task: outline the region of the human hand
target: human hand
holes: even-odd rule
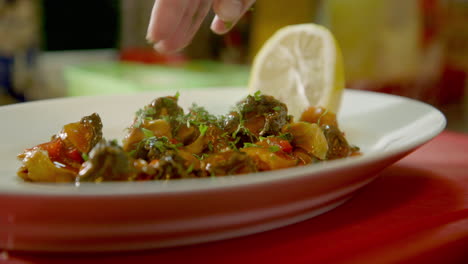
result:
[[[216,15],[211,24],[211,30],[217,34],[223,34],[227,32],[232,28],[256,0],[155,0],[149,24],[147,35],[147,40],[153,43],[156,50],[162,53],[169,53],[179,51],[189,44],[212,7]]]

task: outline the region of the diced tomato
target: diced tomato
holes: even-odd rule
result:
[[[66,154],[67,157],[77,162],[82,163],[84,161],[80,151],[77,150],[77,149],[74,149],[67,151]]]
[[[293,149],[292,145],[288,142],[290,141],[284,140],[279,140],[277,144],[278,144],[282,151],[286,152],[287,153],[291,153]]]
[[[61,151],[63,147],[63,142],[59,139],[55,139],[51,141],[40,145],[38,147],[47,151],[49,156],[51,160],[57,160],[59,159],[61,155]]]
[[[257,143],[258,145],[269,146],[277,146],[281,149],[280,150],[286,153],[292,153],[293,149],[293,148],[289,141],[278,137],[269,137],[266,141],[262,141]]]

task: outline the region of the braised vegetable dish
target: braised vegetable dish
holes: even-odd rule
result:
[[[223,116],[214,116],[202,107],[194,104],[185,112],[178,104],[178,95],[157,98],[136,112],[133,122],[128,128],[124,139],[120,143],[116,140],[108,140],[103,137],[101,117],[96,113],[81,118],[78,122],[67,124],[47,142],[25,150],[17,157],[22,163],[17,175],[26,181],[39,182],[85,182],[162,180],[227,176],[273,170],[305,165],[352,156],[359,154],[359,149],[348,143],[343,133],[339,128],[335,114],[320,107],[309,107],[297,121],[288,114],[287,105],[270,96],[257,93],[246,97],[235,105],[230,112]]]

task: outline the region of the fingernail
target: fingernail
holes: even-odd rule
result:
[[[147,44],[153,44],[154,42],[149,34],[148,36],[147,34],[146,38]]]
[[[213,32],[217,34],[223,34],[229,31],[234,24],[233,22],[227,22],[222,20],[217,16],[216,15],[212,22],[210,27]]]
[[[154,38],[153,34],[152,33],[151,27],[149,27],[147,32],[146,35],[146,39],[149,45],[150,44],[157,42]]]
[[[153,46],[154,50],[155,50],[160,53],[164,53],[164,47],[160,44],[162,43],[158,42],[156,44],[155,42]]]

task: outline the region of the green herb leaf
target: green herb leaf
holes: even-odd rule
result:
[[[149,138],[154,137],[154,133],[150,130],[145,128],[141,128],[141,130],[143,133],[145,137],[145,138]]]
[[[269,149],[271,152],[276,152],[280,150],[280,147],[275,145],[274,146],[270,146]]]
[[[133,128],[139,128],[142,124],[144,120],[150,120],[154,119],[151,117],[157,112],[151,107],[146,106],[142,109],[140,109],[135,113],[136,117],[135,123],[133,124]]]
[[[257,91],[254,93],[254,97],[255,101],[260,101],[261,99],[261,91]]]
[[[192,172],[194,167],[193,163],[191,163],[187,169],[187,173],[191,173]]]
[[[206,158],[207,156],[208,158],[208,154],[204,153],[202,155],[198,155],[193,153],[191,154],[199,160],[202,160]]]
[[[282,110],[281,109],[281,107],[277,106],[273,108],[273,110],[278,111]]]
[[[317,125],[321,126],[320,125],[320,124],[322,117],[323,117],[328,113],[328,109],[326,109],[320,116],[317,121]]]
[[[89,160],[89,156],[85,153],[82,153],[81,156],[84,161],[85,161]]]
[[[210,152],[213,152],[214,148],[213,146],[213,142],[211,141],[209,141],[208,144],[208,148]]]
[[[179,91],[177,91],[174,97],[177,99],[179,99],[180,95]]]
[[[156,110],[154,108],[150,107],[145,107],[145,115],[147,116],[156,114]]]
[[[229,147],[233,150],[236,150],[237,152],[238,149],[235,142],[231,141],[228,143]]]
[[[251,143],[245,142],[244,144],[244,148],[253,147],[260,147],[258,145]]]
[[[208,128],[208,126],[204,124],[200,124],[199,126],[199,130],[202,137],[203,136],[205,135]]]
[[[293,137],[294,136],[290,133],[280,133],[280,135],[278,137],[285,140],[290,141],[292,141]]]

